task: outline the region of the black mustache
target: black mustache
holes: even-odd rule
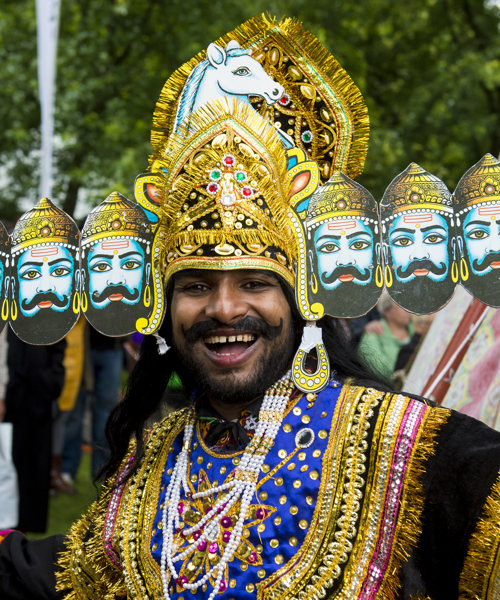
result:
[[[475,270],[478,271],[484,271],[490,266],[492,262],[500,261],[500,253],[488,253],[481,262],[477,259],[474,259],[472,263]]]
[[[21,303],[22,308],[26,310],[30,310],[36,306],[41,302],[46,301],[51,301],[55,306],[63,308],[67,305],[68,301],[68,297],[66,294],[61,300],[54,292],[40,292],[35,295],[30,301],[23,299]]]
[[[320,275],[322,283],[328,284],[336,280],[341,276],[346,274],[349,275],[354,275],[356,279],[362,281],[366,281],[370,279],[371,275],[370,269],[366,269],[363,271],[353,265],[349,266],[343,266],[335,268],[329,275],[324,273]]]
[[[439,266],[429,260],[425,259],[423,260],[415,260],[410,263],[406,269],[404,269],[401,267],[397,267],[395,270],[398,275],[402,280],[408,277],[413,274],[416,269],[426,269],[431,272],[437,275],[441,275],[445,273],[447,269],[446,263],[443,263]]]
[[[235,324],[230,326],[230,329],[237,331],[243,331],[260,335],[269,340],[273,340],[281,334],[283,327],[283,319],[280,319],[280,324],[276,326],[271,326],[263,320],[255,317],[247,316]],[[219,329],[227,329],[228,325],[220,322],[215,319],[208,319],[194,324],[188,329],[183,331],[186,341],[190,343],[194,343],[199,339]]]
[[[107,299],[110,295],[118,293],[122,295],[127,299],[133,301],[137,300],[139,296],[139,290],[135,289],[132,293],[129,289],[122,285],[118,284],[119,285],[109,285],[100,293],[96,291],[92,293],[92,299],[96,302],[100,302],[103,300]]]

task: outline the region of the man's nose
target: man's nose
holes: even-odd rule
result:
[[[231,324],[238,321],[242,318],[246,316],[248,309],[248,305],[244,299],[244,294],[236,287],[225,281],[221,281],[212,291],[208,300],[205,310],[206,316],[225,324]]]

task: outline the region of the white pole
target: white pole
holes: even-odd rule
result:
[[[36,0],[37,18],[38,73],[41,115],[41,126],[40,197],[50,197],[52,193],[53,176],[52,171],[52,162],[54,127],[54,109],[55,87],[57,44],[59,24],[59,14],[60,4],[59,0]]]

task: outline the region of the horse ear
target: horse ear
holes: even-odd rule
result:
[[[235,40],[233,39],[234,40],[230,40],[225,47],[225,49],[226,53],[232,50],[241,48],[240,44]]]
[[[226,54],[225,50],[216,44],[211,42],[207,49],[207,58],[211,65],[217,68],[217,67],[225,63],[226,58]]]

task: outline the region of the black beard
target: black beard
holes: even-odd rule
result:
[[[392,286],[389,291],[392,298],[401,306],[407,310],[419,314],[426,314],[435,312],[445,305],[449,300],[453,294],[455,285],[451,279],[446,279],[440,282],[431,281],[428,277],[415,277],[414,279],[403,283],[394,278]]]
[[[97,309],[89,303],[86,313],[86,317],[96,329],[108,336],[124,336],[136,331],[135,322],[142,317],[147,317],[151,309],[145,308],[142,302],[130,305],[120,301],[111,302],[101,309]]]
[[[478,300],[493,307],[500,307],[500,269],[492,269],[490,272],[479,275],[473,273],[469,266],[469,278],[461,284]]]
[[[282,376],[290,366],[294,344],[295,333],[292,327],[281,333],[281,329],[274,337],[274,343],[261,358],[254,372],[243,382],[235,377],[232,369],[227,369],[223,377],[214,379],[205,364],[200,364],[195,360],[189,346],[176,344],[174,339],[173,346],[178,356],[176,371],[187,389],[202,394],[206,394],[224,404],[247,404],[263,396],[266,390]],[[269,324],[262,322],[262,328],[269,328]],[[285,335],[280,342],[280,335]],[[276,333],[277,328],[272,328]]]
[[[71,306],[64,311],[59,312],[49,308],[42,309],[31,316],[26,316],[19,310],[15,325],[14,331],[20,333],[20,337],[29,343],[36,344],[52,344],[67,335],[75,323],[78,316],[73,313]]]

